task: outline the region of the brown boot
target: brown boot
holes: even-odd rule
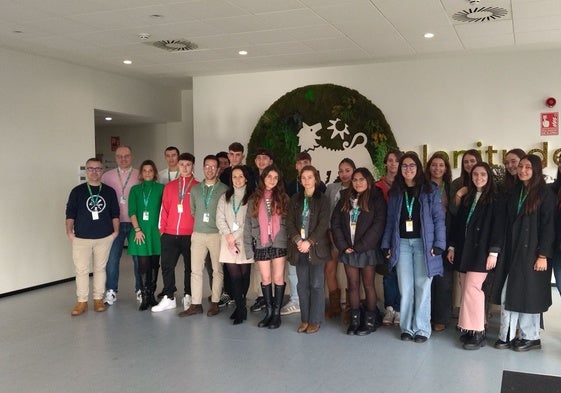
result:
[[[97,312],[103,312],[106,310],[103,299],[95,299],[93,300],[94,306],[94,311]]]
[[[210,317],[217,315],[219,312],[218,303],[216,302],[211,302],[210,308],[209,308],[207,312],[207,316]]]
[[[340,297],[341,293],[340,289],[336,289],[334,290],[329,292],[329,307],[325,314],[326,318],[333,318],[338,317],[341,313],[342,311],[340,301]]]
[[[178,314],[179,317],[184,317],[203,313],[203,310],[202,305],[198,304],[191,304],[188,309],[183,311],[179,313]]]
[[[71,315],[74,316],[80,315],[84,313],[88,308],[88,306],[87,302],[77,302],[75,306],[71,312]]]

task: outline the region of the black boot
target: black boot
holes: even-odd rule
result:
[[[148,296],[148,290],[149,292],[148,285],[148,275],[145,271],[145,273],[141,273],[139,274],[140,280],[140,288],[142,300],[140,305],[139,308],[140,311],[144,311],[148,309],[149,305]]]
[[[273,315],[269,324],[268,329],[276,329],[280,327],[281,323],[281,318],[280,311],[283,303],[284,295],[286,284],[281,285],[275,285],[275,296],[273,302]]]
[[[363,312],[365,313],[363,320],[360,327],[358,329],[355,334],[359,336],[362,336],[367,335],[375,331],[376,330],[375,321],[375,312],[371,311],[367,311]]]
[[[158,301],[155,299],[154,294],[156,290],[158,274],[159,269],[159,265],[158,264],[156,265],[151,267],[151,278],[148,293],[148,302],[150,307],[158,305]]]
[[[479,331],[481,332],[476,331],[467,339],[463,345],[463,348],[467,350],[476,350],[486,345],[486,336],[485,331]]]
[[[265,317],[258,323],[258,327],[268,327],[271,321],[273,314],[273,307],[272,300],[273,302],[272,289],[272,284],[265,285],[261,284],[261,287],[263,295],[263,299],[265,303],[266,313]]]
[[[231,281],[232,287],[232,293],[234,297],[236,308],[230,319],[234,319],[233,324],[236,325],[240,324],[247,319],[247,311],[245,298],[242,293],[242,279],[236,279]]]
[[[351,309],[350,312],[350,323],[347,330],[347,335],[351,335],[355,334],[359,327],[360,319],[360,310],[358,309]]]

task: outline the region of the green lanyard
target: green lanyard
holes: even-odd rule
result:
[[[102,183],[100,183],[99,190],[97,194],[95,195],[94,196],[90,187],[89,183],[86,183],[90,196],[92,199],[93,205],[91,206],[96,206],[100,197],[100,195],[102,187]]]
[[[123,183],[121,175],[121,171],[118,167],[117,169],[118,177],[121,187],[121,197],[123,198],[125,194],[125,190],[127,186],[133,171],[132,172],[132,168],[131,168],[124,184]]]
[[[302,226],[301,224],[302,229],[304,229],[308,222],[309,218],[309,198],[306,196],[304,196],[304,203],[302,213]]]
[[[517,209],[517,215],[519,214],[522,206],[528,194],[528,193],[525,187],[523,186],[521,190],[518,202]]]
[[[213,193],[215,184],[214,184],[209,187],[205,185],[204,187],[203,185],[203,197],[205,209],[206,212],[208,212],[208,208],[210,204],[210,202],[212,198]]]
[[[410,202],[409,200],[409,196],[407,190],[405,193],[406,207],[409,219],[410,220],[412,219],[413,205],[414,205],[415,197],[412,198]]]
[[[358,199],[355,200],[357,201],[353,201],[353,208],[351,212],[351,223],[357,224],[356,223],[358,218],[359,212],[360,214],[360,209],[358,205]]]
[[[171,182],[172,178],[171,180],[171,173],[168,167],[168,182]],[[179,170],[177,170],[175,175],[174,180],[179,176]]]
[[[148,196],[146,196],[144,188],[145,188],[145,183],[142,184],[142,188],[144,207],[144,211],[147,211],[148,209],[148,204],[152,189],[154,188],[152,186],[149,191]]]
[[[474,197],[474,199],[471,205],[467,218],[466,223],[466,228],[469,223],[471,219],[473,213],[477,203],[478,199],[477,197]]]
[[[236,207],[235,200],[235,196],[233,193],[232,198],[232,206],[235,218],[237,218],[237,213],[239,212],[243,199],[239,203]]]

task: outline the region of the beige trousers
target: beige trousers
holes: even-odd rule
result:
[[[78,302],[87,302],[89,295],[89,279],[90,265],[92,266],[93,276],[93,299],[103,299],[103,295],[105,290],[106,276],[106,266],[109,254],[113,241],[112,235],[107,237],[98,239],[90,239],[74,238],[72,245],[72,253],[76,276],[76,293]]]
[[[223,286],[223,268],[221,263],[219,263],[220,241],[220,235],[217,233],[208,234],[204,233],[193,232],[191,239],[191,281],[192,303],[198,305],[202,304],[203,290],[203,273],[207,251],[210,255],[213,270],[212,289],[211,301],[216,303],[219,302]]]

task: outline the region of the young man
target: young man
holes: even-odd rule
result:
[[[125,241],[128,237],[129,233],[132,228],[131,220],[128,214],[128,198],[131,187],[139,183],[139,173],[137,169],[132,168],[133,157],[131,148],[127,146],[119,146],[115,152],[115,156],[118,167],[103,174],[102,181],[114,189],[117,194],[120,210],[120,226],[118,236],[114,241],[112,246],[106,268],[107,278],[104,302],[110,306],[117,301],[118,283],[119,277],[120,261],[122,254]],[[137,258],[133,256],[133,260],[135,279],[135,292],[138,300],[141,300],[140,295],[140,281],[138,273],[138,265]]]
[[[233,166],[241,165],[243,164],[244,154],[244,146],[238,142],[234,142],[229,145],[227,154],[229,162],[229,167],[224,169],[220,174],[220,181],[225,184],[229,186],[231,185],[231,174]]]
[[[168,168],[159,171],[158,178],[160,183],[166,184],[179,177],[178,160],[180,154],[178,148],[174,146],[170,146],[165,149],[164,156],[168,166]]]
[[[192,188],[198,183],[192,172],[195,158],[191,153],[182,153],[178,158],[179,177],[165,185],[160,213],[159,229],[161,236],[161,261],[162,275],[164,286],[162,299],[158,305],[152,307],[151,312],[159,312],[176,308],[176,301],[174,295],[176,290],[175,283],[175,268],[180,255],[184,258],[184,290],[183,305],[185,310],[191,305],[191,286],[190,282],[191,266],[191,236],[193,232],[194,222],[190,206]]]
[[[104,311],[103,296],[105,288],[106,274],[105,270],[112,243],[119,233],[119,205],[115,191],[110,187],[102,183],[103,164],[97,158],[89,158],[86,163],[86,182],[74,188],[69,196],[66,208],[66,233],[72,244],[72,253],[76,276],[76,288],[77,302],[71,313],[74,317],[83,313],[88,309],[89,285],[89,269],[91,263],[93,267],[93,292],[94,310],[98,312]]]
[[[228,157],[228,153],[225,152],[225,151],[221,151],[216,154],[216,156],[219,162],[218,171],[218,175],[219,179],[224,170],[230,167],[230,161]]]
[[[222,292],[223,278],[223,271],[219,259],[220,236],[216,223],[216,210],[220,196],[228,190],[227,186],[219,181],[217,177],[218,165],[218,159],[213,155],[207,155],[203,161],[204,181],[193,188],[191,195],[191,212],[194,218],[194,229],[191,241],[191,252],[192,258],[191,273],[192,305],[186,310],[178,314],[182,317],[203,313],[202,303],[203,287],[203,272],[206,254],[210,254],[213,272],[211,304],[206,316],[215,316],[219,313],[218,304]]]

